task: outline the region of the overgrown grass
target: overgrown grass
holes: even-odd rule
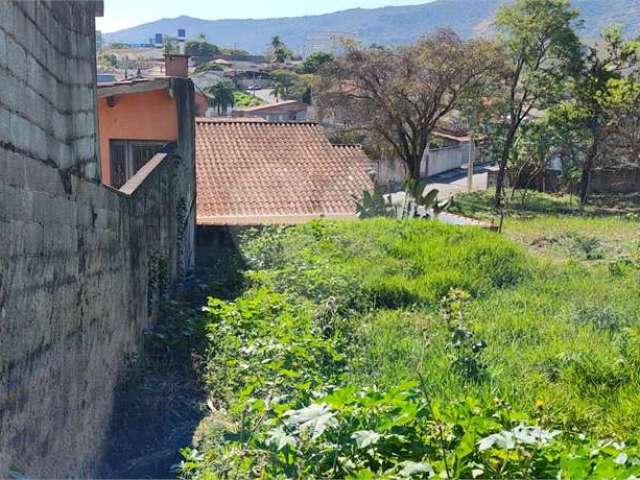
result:
[[[632,448],[640,415],[640,263],[632,218],[585,218],[535,215],[533,219],[509,217],[506,232],[525,246],[490,232],[446,226],[421,220],[401,222],[383,219],[348,223],[317,222],[289,229],[273,228],[248,234],[241,247],[251,270],[246,273],[249,289],[234,303],[211,300],[206,318],[210,344],[205,376],[212,396],[211,413],[198,435],[198,450],[185,450],[183,477],[296,478],[426,478],[432,470],[444,477],[550,477],[562,472],[565,477],[625,477],[637,471],[621,455],[639,455],[621,446],[604,449],[597,439],[625,439]],[[542,427],[535,442],[485,448],[482,441],[522,434],[516,429],[526,425]],[[535,236],[562,237],[560,250],[542,249],[528,241]],[[555,429],[562,432],[556,440],[541,439]]]
[[[640,238],[640,197],[635,196],[619,197],[595,197],[590,205],[582,207],[568,196],[551,195],[530,192],[524,205],[518,200],[508,202],[504,212],[505,216],[503,230],[506,236],[526,246],[535,253],[557,261],[571,258],[578,260],[589,260],[598,263],[614,262],[637,251]],[[452,211],[472,217],[499,223],[499,216],[493,207],[493,191],[488,191],[457,196],[452,207]]]
[[[554,216],[567,215],[585,217],[594,216],[631,215],[640,214],[640,194],[632,195],[596,195],[591,197],[587,205],[581,205],[576,197],[565,194],[550,194],[528,191],[524,197],[517,191],[513,195],[509,189],[506,196],[505,214],[509,217],[529,219],[538,216]],[[489,190],[460,195],[456,196],[452,209],[464,214],[480,218],[493,218],[496,214],[494,206],[495,189]]]

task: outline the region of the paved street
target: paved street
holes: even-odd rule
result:
[[[266,89],[256,90],[252,92],[250,93],[252,93],[257,97],[269,104],[277,103],[277,100],[273,94],[272,95],[273,88],[270,88]]]
[[[467,191],[467,166],[463,165],[461,168],[441,173],[428,179],[428,190],[435,188],[439,190],[439,198],[443,200],[459,193],[463,193]],[[473,185],[473,191],[483,191],[487,189],[488,171],[486,166],[477,166],[474,168]]]

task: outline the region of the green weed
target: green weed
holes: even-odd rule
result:
[[[640,474],[640,453],[635,432],[640,413],[640,317],[637,268],[612,269],[608,263],[584,261],[599,248],[609,257],[607,242],[579,241],[580,258],[533,257],[522,247],[494,233],[446,226],[421,220],[402,221],[377,219],[350,223],[317,222],[291,228],[271,228],[245,234],[241,249],[247,261],[246,290],[234,303],[211,298],[203,318],[208,338],[204,379],[210,394],[208,419],[202,423],[194,448],[184,450],[180,473],[183,478],[423,478],[625,478]],[[585,232],[580,238],[600,238]]]

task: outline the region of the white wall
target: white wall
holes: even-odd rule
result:
[[[468,162],[469,152],[469,144],[467,143],[458,146],[446,147],[438,149],[430,150],[429,155],[429,165],[428,172],[426,172],[426,165],[422,165],[421,172],[423,175],[426,173],[431,176],[451,170],[459,168]]]

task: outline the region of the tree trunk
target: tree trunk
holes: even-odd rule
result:
[[[580,184],[580,200],[582,204],[586,204],[588,200],[591,178],[592,172],[595,162],[594,146],[592,147],[589,152],[585,161],[583,168]]]
[[[414,156],[414,157],[407,159],[407,163],[409,176],[411,180],[420,180],[421,176],[421,171],[420,173],[421,168],[422,158]]]
[[[496,180],[496,194],[494,199],[494,203],[496,210],[502,207],[502,193],[504,189],[504,181],[507,171],[507,167],[509,164],[509,155],[513,146],[518,129],[518,125],[512,125],[509,127],[509,131],[505,140],[500,159],[498,173],[498,177]]]
[[[580,200],[583,205],[587,203],[588,199],[591,179],[592,172],[595,165],[599,147],[598,142],[598,135],[594,130],[593,135],[593,141],[586,158],[583,167],[580,185]]]
[[[499,169],[496,184],[496,191],[494,201],[495,208],[498,209],[502,207],[502,196],[504,188],[505,179],[509,156],[513,143],[514,134],[510,133],[507,138],[504,145],[499,163]]]
[[[427,179],[429,175],[429,149],[428,144],[427,146],[424,150],[420,161],[420,166],[424,163],[425,167],[425,171],[424,178]]]

